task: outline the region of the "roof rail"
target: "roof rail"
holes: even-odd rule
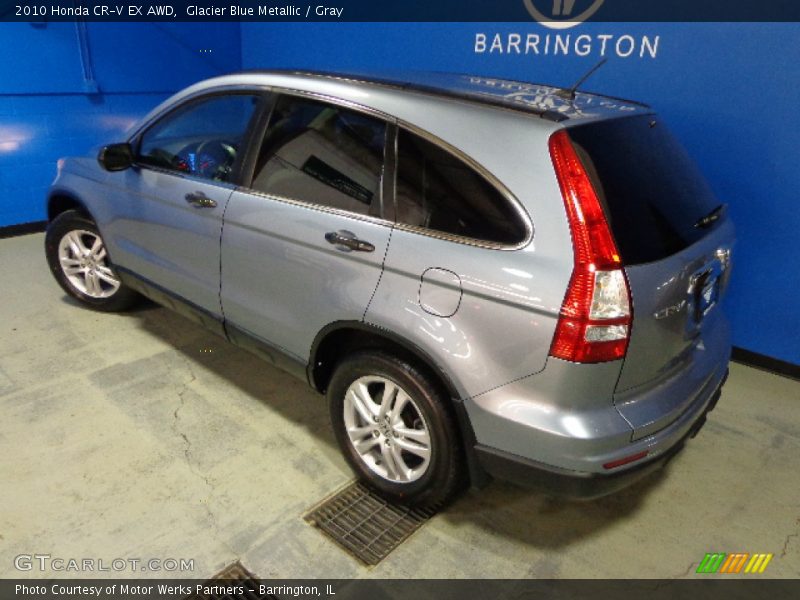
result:
[[[575,100],[562,97],[566,89],[539,83],[525,82],[461,73],[429,72],[408,72],[395,78],[386,76],[335,72],[310,69],[251,69],[238,72],[245,74],[277,74],[315,77],[375,85],[475,102],[501,108],[533,114],[550,121],[561,122],[570,119],[569,111],[534,103],[515,101],[506,96],[495,93],[475,91],[452,85],[448,87],[447,82],[438,83],[413,80],[414,76],[432,78],[463,78],[478,79],[500,83],[503,86],[519,86],[521,92],[528,88],[536,88],[537,92],[547,96],[565,107],[569,107]],[[612,96],[587,92],[577,92],[578,96],[588,97],[593,96],[646,108],[651,107],[640,102]]]

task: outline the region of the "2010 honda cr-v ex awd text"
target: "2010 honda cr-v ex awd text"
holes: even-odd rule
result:
[[[97,157],[64,159],[49,194],[46,251],[51,271],[65,291],[92,309],[123,310],[143,294],[181,312],[303,379],[328,398],[332,425],[344,455],[357,474],[390,497],[428,506],[443,502],[468,481],[479,487],[492,474],[572,496],[593,497],[612,492],[664,464],[700,427],[720,395],[730,356],[729,326],[720,306],[730,274],[733,225],[692,162],[651,109],[636,102],[525,83],[462,75],[420,74],[396,79],[300,72],[249,72],[210,79],[176,94],[140,122],[123,142],[104,147]]]

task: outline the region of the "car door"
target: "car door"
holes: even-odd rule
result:
[[[334,321],[361,321],[379,280],[392,224],[383,218],[382,205],[385,194],[384,160],[389,123],[373,115],[308,97],[283,95],[277,97],[255,160],[249,186],[233,193],[226,211],[222,239],[222,301],[228,334],[236,341],[256,341],[269,358],[289,356],[304,365],[317,332]]]
[[[123,271],[182,300],[217,321],[222,321],[219,297],[220,273],[220,241],[223,212],[235,185],[249,123],[253,119],[261,97],[255,93],[216,93],[189,101],[170,111],[138,135],[133,142],[135,167],[114,175],[119,178],[118,193],[125,194],[120,216],[111,227],[119,257],[116,261]]]

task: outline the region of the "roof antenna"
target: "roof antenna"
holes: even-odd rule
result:
[[[606,63],[609,59],[603,58],[600,62],[591,69],[584,75],[569,89],[560,89],[555,93],[557,96],[571,100],[575,99],[578,88]]]

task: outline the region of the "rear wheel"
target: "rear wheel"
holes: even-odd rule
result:
[[[337,366],[327,391],[331,418],[338,442],[351,467],[363,479],[392,499],[423,506],[439,505],[448,500],[464,482],[462,451],[456,425],[442,393],[430,378],[412,364],[382,352],[368,353],[364,352],[348,357]]]
[[[56,280],[67,293],[89,307],[104,311],[117,311],[126,309],[133,305],[139,297],[135,292],[124,285],[110,262],[105,244],[94,222],[77,211],[66,211],[54,219],[48,226],[45,241],[46,255],[50,269]]]

